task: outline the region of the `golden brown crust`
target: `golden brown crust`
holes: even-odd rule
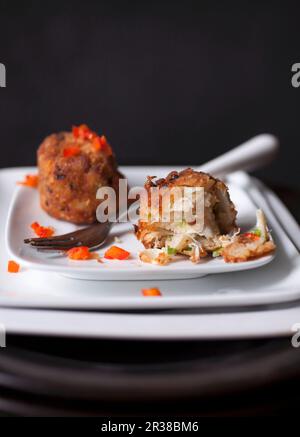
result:
[[[149,177],[144,187],[147,188],[153,186],[162,187],[164,186],[169,188],[177,186],[196,187],[203,187],[209,189],[219,180],[214,178],[210,175],[206,173],[202,172],[197,172],[190,168],[188,168],[179,172],[175,171],[170,172],[165,178],[161,178],[154,182],[153,179],[155,177]],[[222,181],[218,181],[221,182],[225,186]]]
[[[39,189],[41,206],[47,213],[56,218],[72,222],[78,224],[88,224],[96,221],[96,209],[100,202],[96,198],[97,189],[102,186],[113,186],[118,192],[118,182],[121,175],[117,170],[117,166],[114,155],[106,154],[103,150],[95,151],[91,142],[80,138],[75,138],[71,132],[62,132],[57,134],[53,134],[49,136],[43,141],[38,150]],[[74,156],[64,157],[63,149],[74,146],[79,147],[80,153]]]
[[[222,254],[224,261],[230,263],[244,262],[246,261],[255,259],[271,253],[276,249],[276,246],[272,240],[264,242],[257,241],[253,242],[251,241],[243,235],[241,235],[236,238],[236,240],[223,249]]]
[[[155,233],[156,229],[156,226],[144,221],[140,220],[137,226],[134,227],[136,238],[141,241],[146,249],[156,247],[161,248],[161,246],[159,246],[155,245],[155,243],[152,238],[148,238],[146,237],[150,234]]]
[[[223,182],[206,173],[194,171],[193,169],[188,168],[180,172],[173,171],[166,176],[168,177],[155,180],[155,176],[148,176],[145,185],[148,195],[148,206],[151,206],[151,200],[150,191],[152,187],[164,188],[183,187],[203,187],[206,193],[210,193],[210,195],[214,200],[213,213],[221,234],[233,233],[237,231],[236,222],[236,211],[234,206],[230,199],[227,187]],[[140,220],[135,230],[135,235],[143,244],[145,248],[159,248],[164,246],[164,238],[156,239],[157,223],[154,225],[147,221]]]

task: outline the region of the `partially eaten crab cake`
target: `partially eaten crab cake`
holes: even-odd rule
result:
[[[247,245],[250,241],[242,242],[237,248],[236,244],[240,241],[239,229],[236,224],[236,209],[230,198],[227,186],[221,181],[208,174],[188,168],[180,172],[173,171],[165,178],[157,180],[153,177],[148,177],[145,186],[148,195],[147,202],[141,202],[140,219],[135,229],[135,235],[145,248],[139,255],[142,261],[162,265],[166,264],[177,255],[187,256],[191,261],[196,263],[208,255],[215,257],[225,255],[223,259],[227,262],[243,261],[268,253],[274,249],[274,243],[270,243],[261,248],[263,244],[270,240],[266,225],[261,232],[260,243],[255,243],[256,247],[251,249]],[[167,215],[163,208],[166,204],[163,199],[168,191],[169,210]],[[158,197],[153,196],[153,192],[159,192]],[[176,195],[171,194],[176,187]],[[153,209],[154,198],[156,204]]]
[[[153,220],[148,214],[149,220],[140,219],[136,231],[136,235],[146,248],[139,256],[144,261],[162,263],[169,261],[168,257],[178,253],[187,256],[194,262],[198,262],[202,258],[229,243],[238,230],[236,223],[236,210],[230,198],[226,185],[221,181],[204,172],[198,172],[189,168],[180,172],[173,171],[165,178],[154,181],[154,178],[148,177],[145,187],[148,194],[148,205],[141,206],[141,215],[145,216],[145,208],[151,209],[151,188],[159,188],[162,192],[166,189],[178,188],[176,200],[170,196],[170,221],[163,220],[163,216],[160,202],[160,209],[159,220]],[[199,192],[203,196],[202,201],[201,216],[196,214],[197,191],[192,193],[191,188],[200,188]],[[181,218],[175,220],[175,214],[182,207]],[[156,249],[153,253],[149,249]],[[159,198],[162,199],[163,193]],[[189,198],[186,198],[188,192]]]

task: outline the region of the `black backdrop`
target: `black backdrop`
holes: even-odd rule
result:
[[[7,67],[7,88],[0,88],[0,167],[34,164],[36,147],[49,132],[67,129],[73,124],[84,122],[107,135],[115,150],[120,164],[199,164],[258,133],[269,132],[280,137],[282,148],[279,159],[267,169],[258,173],[273,182],[299,186],[299,163],[297,154],[300,137],[299,126],[300,89],[291,87],[291,64],[300,61],[299,7],[296,2],[252,2],[160,1],[119,2],[115,1],[26,2],[0,1],[0,61]]]

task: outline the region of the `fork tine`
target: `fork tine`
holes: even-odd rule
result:
[[[55,242],[48,241],[44,242],[41,238],[41,241],[32,241],[28,243],[26,243],[34,247],[39,247],[58,246],[71,246],[73,247],[80,242],[78,240],[68,241],[63,241],[65,240],[60,241],[58,240]]]
[[[102,223],[98,223],[85,228],[84,228],[68,233],[60,235],[47,238],[30,238],[24,239],[24,243],[28,244],[29,243],[38,241],[51,242],[55,243],[57,242],[66,241],[64,242],[74,241],[79,238],[83,238],[87,235],[89,235],[99,228],[102,229],[106,226],[111,226],[111,224]]]
[[[30,246],[36,249],[40,252],[47,252],[54,251],[61,252],[65,252],[73,248],[75,246],[72,245],[68,246]]]
[[[46,238],[27,238],[29,239],[24,239],[24,243],[29,244],[36,244],[43,243],[45,244],[50,243],[54,244],[63,242],[66,243],[73,242],[77,240],[75,239],[62,239],[58,238],[55,240],[50,239]]]
[[[75,247],[86,246],[90,248],[91,249],[98,247],[104,243],[100,242],[95,242],[89,243],[91,242],[86,242],[76,241],[76,243],[71,242],[73,243],[67,244],[62,242],[61,244],[51,244],[51,243],[44,245],[39,243],[29,243],[29,246],[41,251],[49,251],[54,250],[61,251],[65,251]]]
[[[49,245],[45,246],[37,245],[33,245],[29,244],[29,246],[36,249],[40,251],[50,251],[54,250],[59,251],[66,251],[72,248],[78,246],[73,244],[67,245],[64,244],[60,245]]]
[[[24,243],[28,243],[32,241],[42,241],[40,240],[46,241],[50,241],[54,242],[59,241],[72,241],[81,230],[77,230],[79,231],[76,231],[69,233],[46,238],[40,238],[36,237],[24,239]]]
[[[87,246],[91,248],[98,247],[104,243],[109,232],[113,224],[110,221],[105,223],[98,223],[88,227],[66,234],[48,238],[28,238],[24,240],[24,243],[29,245],[37,249],[43,250],[67,250],[73,247],[80,246]]]
[[[53,237],[45,238],[30,238],[24,239],[24,243],[36,246],[36,245],[59,244],[63,243],[70,244],[75,244],[78,239],[78,236],[82,234],[82,232],[86,230],[85,229],[81,230],[75,231],[74,232],[57,236]]]

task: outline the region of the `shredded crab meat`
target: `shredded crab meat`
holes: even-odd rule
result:
[[[261,238],[263,242],[270,240],[271,236],[267,226],[266,218],[262,210],[260,209],[258,209],[256,213],[257,222],[256,223],[256,227],[260,232],[260,238]]]
[[[169,263],[171,259],[171,255],[170,257],[163,249],[145,249],[139,253],[139,257],[142,262],[160,265],[165,265]]]
[[[182,189],[182,196],[171,198],[167,215],[165,211],[161,212],[160,207],[157,208],[158,215],[152,214],[152,207],[157,203],[148,203],[144,205],[145,209],[135,229],[136,236],[146,249],[140,253],[140,259],[145,262],[163,265],[173,260],[175,255],[183,255],[189,258],[191,262],[198,263],[206,256],[221,257],[227,262],[236,262],[245,261],[268,254],[275,249],[275,245],[270,235],[264,214],[261,210],[257,211],[256,227],[246,233],[242,233],[236,224],[236,210],[230,198],[227,186],[221,181],[205,173],[197,172],[191,169],[187,169],[180,172],[172,172],[165,178],[154,181],[154,177],[149,177],[144,187],[148,191],[153,187],[166,189],[175,187]],[[195,206],[196,194],[194,193],[192,198],[186,198],[186,190],[192,187],[202,189],[202,202],[201,210]],[[189,213],[178,216],[177,212]],[[149,206],[151,206],[151,212],[149,215]]]
[[[239,229],[230,235],[222,235],[214,237],[210,242],[212,251],[218,256],[222,256],[226,262],[242,262],[266,255],[274,251],[276,246],[272,240],[267,225],[266,219],[262,210],[257,210],[257,219],[255,229],[256,234],[252,231],[241,235]],[[181,254],[189,257],[190,261],[194,263],[199,263],[202,259],[208,255],[207,247],[208,245],[207,241],[203,239],[196,234],[186,233],[176,234],[164,234],[165,239],[163,247],[159,248],[149,248],[142,251],[139,255],[141,261],[148,263],[159,265],[165,265],[172,261],[176,254]],[[158,233],[152,233],[152,239],[155,235],[156,244],[159,244],[159,240]],[[202,241],[206,241],[206,248],[202,245]],[[248,236],[255,235],[254,241]]]
[[[200,244],[195,244],[192,248],[191,254],[189,259],[194,263],[198,263],[202,260],[200,259],[203,258],[207,256],[207,252],[202,248]]]
[[[272,239],[269,231],[267,225],[265,216],[262,210],[258,209],[256,214],[257,216],[257,220],[255,229],[256,233],[251,233],[241,234],[236,237],[233,242],[224,248],[222,255],[225,262],[243,262],[263,256],[272,253],[276,247]],[[251,240],[251,235],[255,235],[257,238]]]

